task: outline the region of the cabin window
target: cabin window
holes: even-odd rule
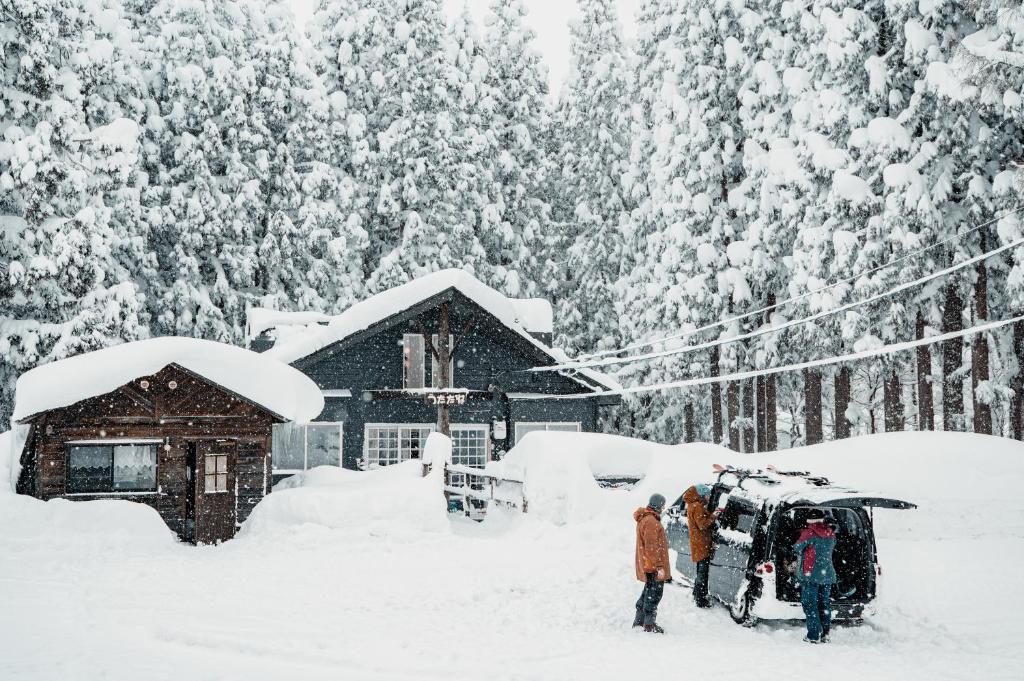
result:
[[[579,432],[582,425],[578,422],[521,422],[516,424],[515,429],[516,443],[529,432],[546,431]]]
[[[204,469],[205,477],[205,492],[223,492],[227,491],[227,468],[228,458],[226,454],[209,454],[205,456],[205,465]]]
[[[365,459],[365,467],[370,468],[391,465],[412,459],[420,459],[428,436],[437,428],[431,424],[373,424],[366,426],[364,447]],[[483,468],[488,459],[489,451],[488,427],[484,425],[452,424],[451,431],[453,463]]]
[[[366,468],[373,468],[395,464],[407,460],[420,458],[429,433],[434,430],[434,425],[367,425],[365,436]]]
[[[440,366],[437,360],[429,350],[426,351],[429,353],[431,362],[431,387],[436,388],[440,387]],[[447,387],[453,387],[455,384],[454,370],[455,366],[454,360],[451,354],[451,349],[454,343],[454,337],[450,334],[448,344],[450,354],[449,361],[449,382]],[[438,334],[432,335],[432,341],[435,347],[438,347]]]
[[[426,368],[428,360],[430,364],[430,387],[440,387],[440,368],[431,348],[427,347],[421,334],[404,334],[403,339],[403,389],[419,389],[427,387],[426,378]],[[453,357],[449,357],[449,387],[454,386],[454,375],[455,363]],[[434,348],[438,347],[438,334],[433,334],[432,341]],[[449,352],[454,343],[454,336],[449,335]]]
[[[342,450],[343,424],[339,422],[319,422],[303,426],[291,423],[275,424],[273,428],[272,458],[274,471],[300,472],[312,467],[325,465],[342,466]]]
[[[484,468],[488,459],[489,442],[487,426],[453,426],[451,430],[452,448],[452,463],[478,468]],[[448,479],[448,484],[455,486],[461,486],[465,484],[464,474],[458,473],[452,473]]]
[[[418,334],[404,334],[403,339],[403,389],[420,389],[425,387],[425,347],[423,335]]]
[[[157,448],[155,444],[125,444],[112,445],[71,445],[68,452],[66,489],[68,493],[99,493],[156,491]]]

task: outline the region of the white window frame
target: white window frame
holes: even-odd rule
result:
[[[371,463],[369,446],[370,442],[369,433],[370,428],[383,429],[399,429],[399,455],[401,458],[401,428],[427,430],[430,432],[436,431],[436,424],[430,423],[404,423],[382,422],[364,423],[363,454],[364,467],[368,469],[373,468],[373,469],[380,468],[378,455]],[[411,459],[405,459],[399,458],[398,464]]]
[[[403,389],[421,389],[426,387],[426,355],[430,352],[426,345],[425,340],[421,334],[403,334],[401,346],[402,348],[402,385]],[[420,367],[419,386],[409,386],[409,380],[407,362],[407,344],[407,338],[418,338],[423,354],[420,359]]]
[[[537,426],[544,426],[544,431],[550,432],[549,426],[576,426],[576,432],[582,432],[582,423],[578,421],[572,422],[539,422],[517,421],[515,424],[515,443],[519,442],[522,436],[520,433],[520,426],[536,427]],[[557,432],[572,432],[570,431],[554,431]]]
[[[430,356],[431,376],[431,388],[439,388],[438,384],[439,372],[439,363],[437,359],[430,350],[431,349],[425,348],[426,354]],[[450,385],[446,387],[455,387],[455,363],[453,353],[450,352],[454,344],[454,335],[449,334],[449,377]],[[437,347],[439,337],[438,334],[432,334],[432,343]]]
[[[371,462],[369,448],[369,428],[375,428],[383,429],[388,428],[408,428],[427,429],[431,432],[438,430],[435,423],[398,423],[377,422],[364,424],[363,455],[364,466],[371,469]],[[484,432],[485,454],[485,463],[491,460],[492,452],[492,444],[490,434],[490,424],[454,423],[450,425],[450,431],[461,430],[476,430]],[[375,460],[373,468],[379,468]],[[411,459],[400,459],[400,463]],[[398,439],[401,440],[401,432]]]
[[[286,469],[276,467],[276,459],[272,470],[274,474],[294,474],[301,473],[308,469],[308,428],[311,426],[337,426],[339,430],[339,454],[338,467],[343,467],[344,449],[344,422],[326,422],[314,421],[300,426],[303,430],[303,469],[290,468]]]

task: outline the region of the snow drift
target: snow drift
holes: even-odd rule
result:
[[[321,529],[340,530],[361,534],[398,535],[448,531],[449,527],[446,503],[440,486],[434,477],[423,478],[421,461],[413,460],[399,464],[370,471],[358,472],[326,466],[315,468],[282,481],[255,508],[243,527],[241,535],[249,538],[301,531],[303,527],[317,526]]]
[[[713,481],[713,463],[760,469],[772,464],[780,468],[807,470],[830,478],[835,484],[864,489],[915,502],[921,507],[912,521],[906,514],[884,514],[908,532],[911,527],[936,533],[940,526],[977,524],[979,532],[1022,526],[1024,513],[1004,501],[1015,497],[1024,479],[1024,444],[1008,439],[963,433],[910,432],[880,434],[796,449],[756,454],[740,454],[719,446],[703,443],[668,446],[613,435],[535,432],[528,435],[499,462],[489,468],[496,473],[523,480],[531,516],[559,524],[625,517],[657,491],[673,502],[690,484]],[[641,479],[632,490],[600,489],[594,477],[635,477]]]

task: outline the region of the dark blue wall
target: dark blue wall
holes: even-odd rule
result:
[[[455,350],[454,387],[480,391],[494,390],[492,399],[471,399],[464,405],[451,407],[451,423],[488,424],[495,420],[507,420],[507,438],[491,442],[497,454],[514,444],[515,421],[579,421],[584,431],[595,431],[597,419],[596,399],[546,400],[509,400],[504,393],[576,394],[590,392],[578,382],[554,372],[528,372],[528,368],[555,363],[548,355],[456,292],[451,305],[451,334],[457,338],[472,319],[476,319]],[[363,454],[364,424],[369,423],[435,423],[437,408],[417,398],[368,401],[363,398],[364,391],[402,388],[402,335],[419,332],[414,320],[420,319],[429,332],[436,333],[436,308],[427,308],[417,316],[396,317],[385,324],[348,338],[294,363],[295,367],[307,374],[324,390],[348,389],[353,395],[349,398],[326,398],[327,405],[317,420],[344,422],[343,465],[353,469]],[[426,383],[430,383],[430,364],[426,368]]]

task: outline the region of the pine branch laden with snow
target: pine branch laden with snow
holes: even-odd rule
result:
[[[439,0],[322,0],[303,32],[286,1],[11,0],[0,15],[0,234],[0,423],[11,414],[15,377],[36,365],[146,336],[176,334],[244,344],[248,309],[335,317],[369,296],[439,270],[461,268],[508,297],[546,297],[556,308],[555,338],[575,356],[662,341],[696,329],[693,345],[735,338],[689,356],[638,363],[619,375],[628,385],[661,384],[683,376],[761,370],[929,336],[1015,316],[1024,308],[1024,253],[1017,249],[891,296],[877,295],[1021,238],[1022,19],[1018,2],[844,3],[641,1],[634,42],[623,37],[612,0],[582,0],[570,35],[571,75],[550,94],[546,66],[525,0],[463,6],[446,16]],[[631,399],[606,426],[665,441],[742,433],[743,446],[766,447],[777,424],[796,438],[842,436],[887,427],[971,427],[1024,437],[1024,327],[998,330],[984,343],[915,347],[914,352],[801,374]],[[808,325],[786,323],[840,308]],[[783,333],[756,333],[768,324],[787,327]]]

